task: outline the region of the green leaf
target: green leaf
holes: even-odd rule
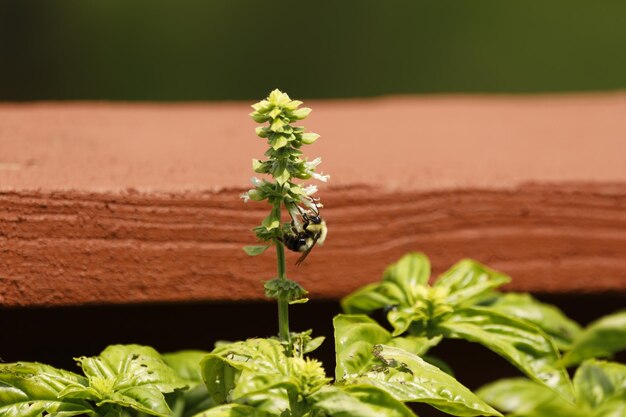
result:
[[[0,417],[40,417],[46,414],[52,414],[59,417],[68,417],[78,415],[84,415],[96,416],[97,414],[88,402],[78,399],[59,398],[59,393],[68,386],[87,386],[87,379],[74,373],[55,368],[47,365],[36,363],[19,362],[10,364],[0,364]]]
[[[268,413],[247,405],[237,404],[226,404],[208,410],[198,414],[194,417],[266,417],[277,416],[274,414]]]
[[[349,376],[365,372],[378,362],[372,353],[375,345],[384,344],[395,346],[416,354],[422,354],[439,342],[441,338],[430,339],[423,337],[403,337],[393,338],[389,332],[369,317],[362,315],[339,315],[334,318],[336,362],[335,377],[337,381],[341,380]]]
[[[487,267],[473,260],[467,259],[459,262],[441,275],[436,281],[433,286],[436,288],[443,288],[447,289],[449,294],[447,298],[447,303],[457,306],[468,306],[473,305],[492,290],[506,283],[510,282],[510,277]]]
[[[615,353],[620,351],[626,349],[626,310],[624,310],[604,317],[590,324],[576,339],[570,351],[566,353],[563,359],[564,363],[568,366],[576,365],[584,360],[589,358],[610,357]]]
[[[177,389],[181,389],[187,386],[164,361],[159,353],[147,346],[131,345],[114,345],[107,347],[98,357],[83,357],[76,359],[88,379],[89,387],[79,386],[68,387],[59,394],[67,398],[81,398],[96,401],[98,406],[105,404],[113,404],[124,407],[129,407],[144,413],[166,417],[170,415],[171,411],[163,395]]]
[[[372,354],[373,345],[387,343],[391,340],[391,336],[389,332],[373,320],[366,316],[362,315],[338,315],[333,320],[335,339],[336,365],[335,372],[335,379],[339,381],[351,375],[358,374],[368,369],[375,363],[376,359]]]
[[[363,385],[351,385],[344,387],[327,387],[321,390],[313,396],[314,406],[324,411],[329,416],[336,417],[415,417],[415,414],[402,403],[394,398],[385,391],[373,386]]]
[[[587,404],[592,408],[596,408],[603,404],[616,399],[621,399],[626,402],[626,365],[610,362],[594,360],[587,360],[578,368],[574,377],[574,385],[577,397],[580,402]]]
[[[427,257],[422,253],[417,253],[413,252],[403,256],[400,260],[386,268],[383,275],[383,281],[394,283],[401,289],[407,301],[401,304],[412,305],[417,301],[418,295],[418,288],[427,285],[430,274],[430,263]]]
[[[367,314],[380,309],[396,304],[399,297],[403,297],[401,291],[395,286],[388,288],[396,290],[387,292],[388,286],[382,284],[377,282],[365,286],[345,297],[341,301],[341,305],[344,312],[348,314]]]
[[[177,376],[186,382],[190,386],[202,383],[202,379],[200,369],[200,363],[203,357],[207,355],[210,352],[195,350],[185,350],[176,352],[163,354],[162,357],[166,364],[172,368],[176,372]]]
[[[547,385],[559,392],[567,399],[573,399],[572,387],[566,370],[560,364],[560,357],[554,342],[537,327],[525,321],[510,317],[486,307],[473,307],[455,311],[447,320],[439,325],[439,329],[445,337],[460,338],[479,343],[498,354],[506,359],[532,379]]]
[[[570,348],[575,338],[579,336],[581,329],[577,323],[567,317],[563,312],[553,305],[542,303],[537,300],[529,294],[508,293],[500,296],[496,299],[495,303],[488,305],[493,309],[507,315],[531,322],[542,329],[546,333],[553,338],[560,350],[565,350]]]
[[[607,402],[598,407],[594,412],[593,417],[622,417],[626,416],[626,399],[616,399]]]
[[[450,365],[446,362],[440,358],[435,356],[429,355],[422,355],[422,359],[423,359],[430,364],[435,366],[446,373],[453,377],[455,377],[455,375],[454,371]]]
[[[477,395],[492,406],[505,413],[513,413],[518,416],[547,417],[588,417],[592,414],[590,410],[575,405],[567,401],[556,392],[542,384],[523,378],[504,379],[487,385],[479,389]]]
[[[302,357],[306,354],[311,352],[317,349],[322,344],[326,337],[322,336],[313,338],[311,335],[313,330],[309,330],[301,332],[291,332],[290,335],[291,343],[293,348],[294,356],[298,356]]]
[[[342,300],[342,306],[345,312],[353,314],[368,313],[383,308],[396,305],[409,307],[414,305],[428,282],[430,274],[430,264],[428,259],[423,253],[409,253],[385,269],[382,282],[368,285],[355,292]]]
[[[403,402],[421,402],[426,403],[446,413],[459,416],[501,416],[501,414],[485,403],[468,389],[451,376],[425,361],[418,356],[398,348],[382,345],[377,345],[374,354],[384,363],[384,367],[376,367],[365,374],[350,379],[348,383],[366,384],[375,386],[388,392],[396,399]]]
[[[237,402],[255,403],[258,408],[278,414],[289,406],[288,394],[305,396],[314,392],[329,382],[319,362],[296,357],[286,357],[283,346],[279,341],[271,339],[251,339],[244,342],[236,342],[216,349],[202,360],[203,378],[210,394],[216,403]]]
[[[271,245],[249,245],[251,246],[247,246],[243,247],[243,250],[250,256],[256,256],[261,254],[265,252],[270,246]]]

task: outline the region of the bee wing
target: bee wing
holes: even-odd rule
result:
[[[300,257],[295,263],[296,266],[298,266],[304,261],[315,245],[321,234],[322,233],[318,233],[313,237],[313,241],[311,245]]]

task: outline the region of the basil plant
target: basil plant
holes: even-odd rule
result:
[[[575,397],[569,400],[562,397],[559,393],[533,381],[523,378],[514,378],[501,380],[481,388],[478,393],[484,400],[508,415],[519,417],[622,417],[626,416],[626,366],[622,364],[594,359],[589,359],[584,361],[576,371],[573,378]]]
[[[563,345],[569,344],[579,331],[578,326],[555,309],[523,296],[507,296],[495,293],[496,288],[510,281],[509,277],[472,260],[461,261],[442,274],[430,285],[430,263],[426,256],[420,253],[410,253],[386,269],[382,281],[368,285],[343,299],[342,304],[344,311],[350,314],[370,314],[377,310],[386,310],[389,323],[393,329],[392,336],[406,335],[423,338],[434,344],[443,338],[463,339],[481,344],[504,358],[533,380],[555,390],[568,399],[573,398],[573,387],[561,359],[557,342],[548,334],[557,332]]]
[[[519,417],[626,417],[626,365],[597,359],[611,356],[615,353],[626,349],[626,311],[621,311],[604,317],[592,323],[577,335],[563,357],[563,363],[567,366],[580,365],[575,372],[573,379],[574,389],[574,398],[569,400],[562,397],[558,392],[525,378],[513,378],[505,379],[486,385],[477,392],[486,402],[509,415]]]

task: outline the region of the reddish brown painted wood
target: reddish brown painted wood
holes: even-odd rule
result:
[[[410,250],[421,250],[431,257],[435,274],[462,257],[473,257],[515,277],[510,289],[552,292],[579,292],[626,291],[626,94],[521,98],[406,98],[359,101],[307,102],[315,111],[305,125],[323,136],[310,150],[311,157],[324,156],[323,170],[332,174],[332,183],[320,191],[330,229],[327,245],[316,248],[302,268],[289,267],[289,276],[302,282],[316,297],[337,298],[363,284],[377,279],[385,265]],[[73,104],[0,105],[0,305],[11,306],[262,299],[261,281],[272,277],[275,268],[273,253],[250,259],[239,248],[254,241],[249,231],[267,212],[263,204],[243,204],[238,198],[250,175],[249,160],[262,154],[265,145],[254,136],[245,103],[175,105]]]

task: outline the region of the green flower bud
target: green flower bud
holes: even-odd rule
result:
[[[250,115],[256,123],[263,123],[269,120],[270,118],[269,116],[256,112],[252,112],[254,113],[250,113]]]
[[[277,89],[274,89],[270,94],[268,98],[269,103],[273,106],[279,106],[281,107],[286,105],[291,101],[289,97],[286,93],[284,93]]]
[[[288,117],[289,117],[291,121],[301,120],[305,119],[309,115],[312,110],[309,108],[300,108],[302,109],[298,109],[291,112],[289,112]]]
[[[315,142],[315,141],[321,136],[315,133],[304,133],[301,135],[301,139],[302,143],[307,144],[311,144]]]
[[[270,131],[267,127],[263,126],[261,127],[257,127],[255,130],[256,134],[261,138],[267,138],[270,132]]]

